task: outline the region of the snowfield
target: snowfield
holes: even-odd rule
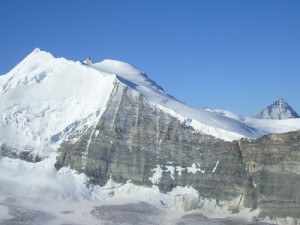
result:
[[[25,148],[42,150],[57,147],[57,142],[68,136],[73,131],[90,125],[99,119],[104,110],[112,89],[116,77],[104,73],[100,73],[79,62],[74,62],[63,59],[56,59],[50,54],[36,49],[11,71],[7,75],[1,76],[1,81],[0,90],[1,94],[0,99],[1,104],[0,115],[3,120],[0,124],[1,141],[5,143],[14,143],[15,149]]]
[[[253,217],[259,213],[245,208],[238,214],[232,214],[227,209],[232,205],[238,205],[239,197],[231,202],[222,202],[223,207],[217,206],[215,200],[199,198],[196,190],[190,187],[178,187],[166,194],[161,193],[157,186],[147,187],[137,186],[129,182],[122,184],[115,183],[110,179],[104,187],[89,185],[87,177],[83,174],[79,174],[68,168],[63,168],[57,172],[53,167],[56,155],[53,153],[46,159],[40,162],[32,163],[17,159],[13,159],[4,157],[0,159],[0,171],[7,171],[0,174],[0,224],[38,224],[49,225],[78,224],[82,225],[122,224],[142,225],[146,224],[165,225],[185,224],[190,225],[200,223],[210,225],[225,225],[230,220],[232,224],[251,225],[256,224],[260,225],[267,224],[262,222],[251,222]]]

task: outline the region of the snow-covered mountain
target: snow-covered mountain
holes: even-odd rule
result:
[[[286,101],[282,98],[280,98],[272,104],[261,111],[257,116],[257,118],[262,119],[273,119],[280,120],[294,118],[300,118],[300,117]]]
[[[76,130],[80,130],[94,123],[99,119],[105,108],[115,82],[121,82],[138,92],[143,94],[143,96],[166,112],[175,116],[186,122],[200,131],[228,140],[238,139],[242,137],[256,138],[262,134],[240,122],[202,110],[196,110],[182,103],[171,97],[160,87],[140,70],[126,63],[112,60],[105,60],[99,63],[90,64],[70,61],[63,58],[56,58],[47,52],[36,49],[6,75],[0,76],[0,100],[1,104],[0,115],[3,119],[0,128],[1,137],[0,142],[12,145],[17,149],[37,149],[56,148],[61,140]]]
[[[120,82],[140,93],[150,102],[165,112],[177,118],[199,131],[228,141],[239,139],[243,137],[256,138],[270,132],[270,129],[257,129],[254,123],[250,124],[236,118],[228,117],[204,110],[197,110],[178,101],[169,95],[159,86],[138,69],[126,63],[113,60],[106,60],[94,64],[90,59],[83,63],[53,57],[50,53],[36,49],[6,75],[0,76],[0,100],[1,104],[0,115],[3,119],[0,125],[0,143],[8,144],[17,149],[39,149],[57,148],[63,139],[73,132],[81,130],[98,121],[105,109],[115,82]],[[290,128],[289,124],[284,131],[300,129],[300,122],[296,120]]]
[[[276,134],[285,133],[291,131],[295,131],[300,129],[300,119],[298,118],[291,118],[283,120],[275,119],[272,120],[268,119],[262,119],[256,118],[249,116],[241,116],[234,113],[230,111],[222,109],[215,109],[205,108],[205,110],[210,111],[215,113],[235,120],[245,124],[250,127],[254,128],[257,131],[261,133],[268,134]]]
[[[87,59],[82,62],[89,65],[94,64],[93,60],[89,57]]]
[[[299,174],[298,162],[299,132],[261,137],[268,133],[283,133],[300,129],[300,119],[272,120],[239,116],[227,110],[195,109],[182,103],[169,95],[156,83],[147,77],[144,72],[126,63],[113,60],[106,60],[97,63],[89,59],[82,62],[53,57],[50,53],[36,49],[8,73],[0,77],[0,169],[0,219],[7,223],[23,220],[22,216],[28,215],[29,224],[146,224],[180,224],[187,210],[194,210],[209,216],[233,217],[232,212],[242,211],[242,217],[252,218],[261,212],[265,213],[262,218],[280,215],[285,218],[300,214],[293,196],[298,195],[297,183]],[[283,187],[291,191],[286,194],[282,192]],[[191,216],[203,221],[202,216]],[[244,137],[257,140],[241,139]]]

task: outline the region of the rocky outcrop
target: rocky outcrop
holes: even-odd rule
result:
[[[116,82],[105,112],[95,127],[87,129],[84,135],[71,137],[68,141],[63,143],[59,150],[60,154],[55,165],[57,169],[63,166],[68,166],[84,173],[91,178],[91,182],[104,185],[110,177],[117,182],[123,183],[129,180],[134,184],[148,186],[157,185],[162,192],[167,192],[178,186],[191,186],[196,189],[201,197],[219,200],[230,200],[243,194],[251,196],[252,184],[248,179],[238,142],[226,142],[196,131],[191,127],[171,116],[145,100],[143,96],[122,83]]]
[[[33,153],[32,149],[25,149],[22,151],[20,151],[10,146],[3,144],[1,144],[0,149],[0,158],[5,157],[7,157],[17,159],[17,158],[28,162],[34,162],[32,163],[39,162],[43,159],[38,155]]]
[[[161,191],[166,193],[178,186],[190,186],[197,190],[200,197],[212,199],[219,201],[229,201],[240,197],[244,206],[254,209],[259,207],[261,217],[298,218],[300,214],[300,131],[277,135],[269,135],[256,140],[244,140],[231,142],[227,142],[199,132],[187,125],[186,121],[181,121],[146,101],[142,95],[120,82],[116,82],[105,112],[95,126],[87,128],[83,134],[74,134],[61,145],[55,166],[58,170],[64,166],[68,166],[90,177],[90,183],[104,186],[110,178],[119,183],[130,181],[136,185],[149,186],[157,185]],[[236,212],[240,203],[231,211]]]
[[[49,53],[36,49],[10,72],[0,79],[1,105],[0,116],[2,120],[0,127],[0,158],[5,157],[15,158],[27,161],[26,166],[41,161],[50,154],[50,161],[46,160],[36,164],[38,168],[46,168],[43,163],[52,162],[52,150],[57,150],[58,155],[54,166],[57,170],[67,166],[88,177],[87,185],[94,184],[102,186],[112,184],[111,180],[121,184],[117,187],[102,189],[109,190],[109,197],[121,187],[128,185],[145,190],[144,186],[152,187],[156,194],[160,191],[169,195],[158,195],[171,197],[176,204],[178,199],[188,199],[183,206],[192,209],[208,202],[228,207],[232,212],[237,212],[242,205],[252,209],[259,208],[261,217],[274,217],[300,224],[300,164],[300,131],[277,135],[270,135],[254,140],[243,139],[239,141],[227,142],[216,137],[232,140],[242,137],[255,138],[274,131],[278,132],[297,129],[299,120],[287,120],[287,128],[282,127],[285,123],[274,121],[260,121],[240,117],[226,110],[208,110],[216,113],[190,108],[170,96],[152,80],[148,79],[144,73],[130,65],[119,61],[107,60],[95,64],[90,58],[83,62],[75,62],[62,59],[56,59]],[[282,98],[267,108],[257,117],[264,119],[283,119],[300,117]],[[97,207],[92,215],[102,219],[101,208]],[[138,207],[144,207],[148,212],[150,208],[146,205],[131,206],[135,212]],[[17,163],[4,169],[16,167],[20,170],[24,168]],[[192,123],[207,133],[203,133],[190,126]],[[191,196],[185,196],[185,190],[192,191]],[[173,112],[182,116],[176,117],[167,112]],[[61,180],[53,179],[51,173],[51,182],[58,182]],[[162,205],[167,205],[163,201],[154,199]],[[20,185],[26,179],[17,179]],[[42,186],[37,179],[34,185]],[[42,187],[34,190],[46,190]],[[228,205],[222,201],[231,201]],[[127,221],[126,213],[123,222]],[[152,215],[158,212],[154,209]]]
[[[294,110],[285,100],[281,98],[276,101],[271,105],[262,110],[257,117],[259,119],[278,119],[276,120],[295,118],[300,118],[300,116]]]
[[[283,218],[287,217],[298,218],[300,217],[300,131],[299,131],[282,134],[272,135],[268,135],[254,141],[244,140],[241,141],[241,148],[246,168],[253,181],[257,195],[257,203],[261,210],[261,218],[266,216]]]

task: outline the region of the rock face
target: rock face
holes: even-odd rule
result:
[[[247,195],[252,187],[249,183],[238,142],[227,142],[195,131],[192,127],[188,126],[149,103],[140,94],[121,83],[116,82],[114,89],[109,100],[107,109],[102,116],[96,127],[90,128],[75,142],[76,134],[63,144],[59,150],[60,154],[55,165],[58,170],[63,166],[68,166],[84,173],[92,179],[90,181],[104,186],[110,177],[117,182],[125,182],[130,179],[133,184],[149,186],[157,185],[162,192],[167,192],[178,186],[191,186],[197,190],[202,197],[220,200],[229,200],[240,195],[246,190]]]
[[[89,57],[84,61],[82,62],[86,64],[88,65],[90,65],[94,64],[93,60]]]
[[[283,218],[285,217],[300,218],[300,131],[297,131],[283,134],[268,135],[254,141],[244,140],[241,141],[241,148],[243,156],[243,161],[245,162],[247,171],[251,177],[256,190],[257,202],[258,206],[262,210],[261,214],[262,218],[266,216]]]
[[[261,211],[260,216],[263,217],[298,218],[300,214],[300,131],[277,135],[269,135],[259,139],[251,141],[246,139],[240,141],[228,142],[197,132],[191,127],[171,116],[145,100],[142,95],[120,82],[116,82],[109,101],[107,109],[95,127],[87,128],[83,134],[75,134],[61,145],[55,166],[57,170],[64,166],[69,166],[80,173],[84,173],[89,177],[92,184],[105,185],[110,178],[119,183],[124,183],[129,180],[136,185],[148,186],[157,185],[161,191],[166,193],[178,186],[190,186],[198,191],[199,197],[213,199],[220,201],[230,201],[240,196],[244,206],[254,209],[258,207]],[[235,212],[238,208],[240,203],[231,209]]]
[[[0,158],[6,157],[24,160],[36,165],[44,163],[47,159],[47,153],[52,154],[58,153],[54,166],[58,171],[63,167],[70,167],[80,173],[84,173],[89,179],[87,185],[96,185],[104,186],[112,180],[118,183],[125,183],[129,181],[135,185],[158,188],[161,192],[166,193],[181,187],[190,188],[193,192],[193,198],[198,194],[197,199],[188,202],[185,209],[195,209],[207,200],[214,200],[220,205],[230,200],[229,210],[236,213],[241,206],[260,210],[260,217],[294,218],[295,224],[300,224],[300,131],[276,135],[270,135],[254,140],[243,139],[238,141],[226,142],[225,140],[237,140],[243,137],[254,138],[261,137],[265,125],[271,122],[278,125],[269,127],[282,129],[282,122],[292,123],[292,129],[300,128],[294,124],[296,120],[280,121],[260,121],[264,126],[252,127],[247,125],[243,118],[224,110],[213,111],[226,117],[211,112],[195,110],[179,102],[168,95],[153,81],[148,79],[144,73],[126,63],[109,60],[93,64],[90,58],[84,62],[73,62],[62,59],[56,59],[50,54],[37,49],[6,75],[0,77],[1,106],[0,113],[2,120],[0,127]],[[282,98],[263,111],[258,117],[266,119],[282,119],[300,117]],[[94,214],[102,219],[102,215],[96,207]],[[124,215],[124,223],[128,220],[126,209]],[[137,224],[143,211],[138,211]],[[190,193],[180,192],[182,198]],[[151,210],[147,205],[143,205],[146,211]],[[151,215],[156,214],[156,210],[152,210]],[[51,170],[53,161],[49,161]],[[132,206],[134,211],[139,207]],[[215,137],[225,138],[224,141]],[[162,200],[159,204],[166,205]]]
[[[0,145],[0,158],[5,157],[13,158],[16,159],[16,158],[29,162],[33,162],[33,163],[41,161],[42,159],[43,158],[36,154],[33,154],[32,150],[28,149],[20,152],[13,148],[4,144]]]
[[[271,105],[261,111],[259,115],[257,115],[257,118],[262,119],[279,119],[277,120],[283,119],[296,118],[300,118],[300,117],[293,109],[285,100],[281,98],[276,101]]]

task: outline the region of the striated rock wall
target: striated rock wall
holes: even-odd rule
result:
[[[55,165],[57,169],[63,166],[68,166],[86,174],[93,183],[104,185],[110,177],[117,182],[125,182],[130,179],[133,184],[149,186],[157,185],[162,192],[167,192],[178,186],[191,186],[196,189],[201,197],[219,200],[230,200],[243,194],[251,196],[252,184],[249,180],[246,172],[238,142],[226,142],[196,131],[191,127],[171,116],[145,100],[142,95],[122,83],[116,82],[105,112],[96,126],[88,129],[83,135],[78,137],[74,136],[64,143],[59,150],[60,154]]]
[[[296,131],[283,134],[272,135],[268,135],[254,141],[244,140],[240,143],[244,161],[246,165],[246,169],[252,177],[253,183],[256,188],[257,198],[257,204],[262,211],[260,216],[263,217],[267,216],[283,218],[287,217],[300,218],[300,131]]]
[[[74,134],[61,145],[55,166],[57,170],[64,166],[69,166],[81,173],[85,173],[90,179],[91,184],[105,185],[110,178],[119,183],[124,183],[129,180],[136,185],[150,186],[157,185],[162,192],[168,192],[178,186],[190,186],[198,191],[199,197],[214,199],[221,201],[229,201],[241,196],[241,201],[231,210],[236,213],[240,203],[253,209],[258,207],[261,211],[260,217],[300,218],[300,131],[277,135],[269,135],[253,141],[244,139],[239,142],[227,142],[196,131],[185,122],[181,121],[146,101],[142,95],[125,85],[116,81],[105,112],[95,126],[87,128],[83,134]]]

